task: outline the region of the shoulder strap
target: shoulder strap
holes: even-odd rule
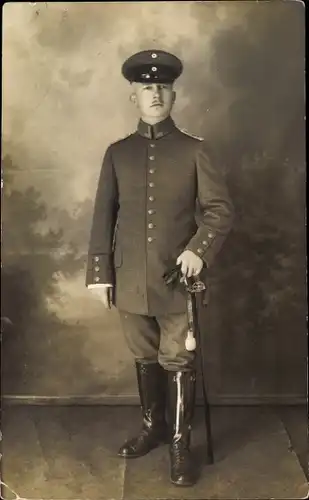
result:
[[[182,129],[180,128],[179,130],[186,135],[187,135],[200,141],[203,141],[204,139],[205,138],[189,133],[186,129]]]

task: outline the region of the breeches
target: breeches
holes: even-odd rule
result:
[[[188,329],[188,324],[187,313],[165,315],[153,317],[129,313],[123,311],[119,311],[123,331],[129,348],[136,360],[145,363],[149,363],[158,362],[164,369],[172,371],[186,371],[192,369],[195,356],[194,352],[187,351],[185,347],[185,341]]]

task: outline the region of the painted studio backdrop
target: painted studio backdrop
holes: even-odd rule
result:
[[[211,301],[204,318],[203,336],[211,401],[282,400],[294,401],[306,394],[305,195],[304,43],[304,5],[299,2],[228,2],[48,3],[6,3],[3,12],[3,97],[2,163],[4,185],[2,196],[2,353],[3,395],[81,397],[85,396],[125,398],[136,395],[135,376],[132,359],[123,339],[116,311],[106,312],[99,301],[85,287],[85,264],[95,192],[103,155],[108,145],[133,131],[138,117],[129,99],[130,88],[120,73],[122,61],[134,52],[148,48],[160,48],[173,52],[184,61],[184,73],[176,83],[177,99],[172,115],[178,126],[210,140],[216,151],[218,164],[224,173],[236,210],[236,222],[211,273]]]

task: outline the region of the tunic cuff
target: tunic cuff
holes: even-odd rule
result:
[[[90,285],[109,284],[114,284],[114,272],[112,260],[112,255],[107,254],[99,255],[89,255],[88,258],[86,277],[86,286]]]
[[[202,234],[198,234],[199,232],[192,238],[184,250],[190,250],[204,260],[208,268],[207,259],[207,254],[208,250],[211,246],[215,240],[215,233],[210,230]]]

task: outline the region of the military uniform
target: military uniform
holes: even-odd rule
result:
[[[184,342],[187,329],[186,293],[182,283],[173,288],[167,287],[163,279],[164,273],[176,264],[177,257],[185,250],[190,250],[203,259],[206,269],[211,266],[231,227],[233,215],[233,208],[223,179],[213,162],[209,146],[205,141],[185,133],[176,127],[173,118],[169,117],[153,126],[140,120],[136,131],[129,136],[109,146],[105,155],[98,184],[90,240],[86,285],[110,283],[114,286],[114,303],[119,312],[129,346],[138,362],[138,378],[141,374],[140,366],[150,370],[159,362],[166,370],[188,372],[192,375],[194,355],[186,350]],[[178,58],[161,51],[146,51],[133,56],[123,64],[123,74],[130,81],[172,81],[182,72],[182,65]],[[198,225],[196,215],[196,201],[202,210]]]
[[[231,205],[225,185],[218,171],[211,160],[207,144],[180,131],[170,117],[153,127],[140,121],[137,131],[128,137],[111,145],[105,155],[97,192],[90,245],[87,283],[115,283],[115,306],[121,310],[136,314],[154,316],[161,314],[185,312],[186,308],[184,288],[181,284],[174,289],[167,288],[163,279],[164,272],[175,265],[177,257],[186,249],[191,250],[202,258],[206,265],[210,267],[230,228],[231,222]],[[196,198],[203,212],[198,228],[196,221]]]

